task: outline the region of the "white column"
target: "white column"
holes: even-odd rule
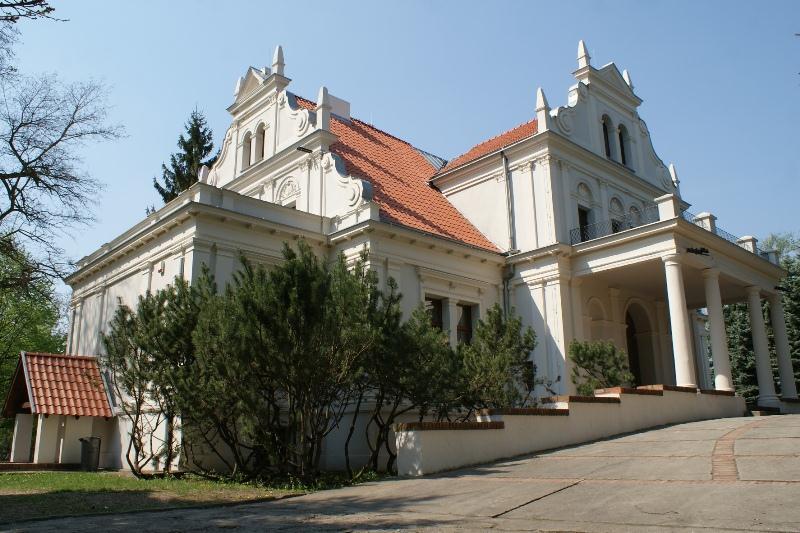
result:
[[[693,357],[691,328],[687,309],[681,263],[678,254],[662,257],[664,263],[671,328],[676,380],[678,386],[696,387],[695,367]]]
[[[773,330],[781,383],[781,398],[797,398],[797,391],[787,334],[785,318],[781,295],[777,294],[770,294],[768,298],[770,309],[771,322]]]
[[[720,289],[719,284],[719,269],[705,269],[703,273],[705,289],[706,304],[710,329],[711,348],[715,375],[714,382],[715,389],[733,391],[733,384],[731,374],[731,369]]]
[[[675,385],[674,374],[674,359],[670,346],[671,342],[667,324],[668,324],[666,309],[666,302],[658,300],[655,303],[658,326],[658,341],[662,372],[662,384],[671,385]]]
[[[457,300],[450,298],[445,301],[447,316],[445,317],[448,330],[450,343],[453,348],[457,347],[458,341],[457,335],[458,317]]]
[[[770,362],[767,337],[763,318],[760,293],[758,287],[751,286],[746,288],[750,318],[753,345],[756,361],[757,378],[759,390],[758,405],[769,407],[778,407],[779,403],[775,392],[773,375]]]
[[[29,414],[22,413],[16,414],[14,427],[10,461],[17,463],[28,463],[31,459],[30,455],[33,421],[33,415]]]

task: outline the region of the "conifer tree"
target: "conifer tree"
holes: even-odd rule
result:
[[[480,408],[499,408],[523,406],[528,402],[536,384],[534,367],[529,358],[536,344],[535,334],[530,327],[523,328],[520,318],[512,312],[505,316],[497,304],[488,309],[485,318],[478,320],[472,341],[468,344],[464,343],[459,345],[459,354],[463,367],[464,405],[469,410]]]
[[[634,382],[634,375],[629,371],[627,354],[623,351],[618,349],[611,341],[572,341],[569,346],[569,356],[573,363],[571,379],[576,386],[578,394],[590,397],[596,389],[630,385]]]
[[[165,203],[169,202],[197,181],[200,168],[204,165],[211,166],[217,157],[208,158],[213,149],[212,134],[201,111],[193,110],[185,126],[185,135],[181,133],[177,145],[180,151],[171,155],[169,166],[162,164],[162,183],[153,177],[153,185]]]

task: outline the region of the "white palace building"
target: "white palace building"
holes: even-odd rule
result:
[[[201,170],[197,184],[81,261],[67,282],[72,288],[67,354],[92,355],[102,353],[101,333],[120,302],[134,306],[139,295],[165,287],[177,276],[193,281],[206,263],[221,285],[231,278],[241,252],[255,262],[279,263],[283,243],[303,238],[330,260],[342,251],[349,259],[368,249],[369,265],[384,283],[390,276],[398,282],[406,314],[425,301],[454,344],[470,338],[475,321],[494,303],[514,309],[537,334],[538,344],[532,356],[538,371],[562,395],[574,394],[566,348],[572,340],[611,340],[628,354],[637,385],[728,391],[733,389],[722,305],[743,301],[749,304],[761,406],[778,408],[797,398],[779,289],[784,274],[775,252],[760,249],[752,236],[736,237],[720,229],[710,212],[690,213],[673,165],[665,165],[654,149],[630,75],[612,63],[596,68],[582,41],[565,105],[551,108],[541,88],[527,122],[475,146],[449,162],[350,115],[350,103],[321,88],[315,102],[291,92],[281,47],[276,48],[271,67],[251,68],[237,81],[230,113],[232,119],[213,168]],[[106,437],[104,464],[121,467],[119,435],[125,431],[111,396],[101,413],[61,408],[48,396],[59,386],[33,383],[25,356],[20,359],[19,384],[6,403],[5,415],[18,417],[14,460],[54,463],[75,455],[75,424]],[[769,300],[783,399],[776,396],[761,301]],[[33,416],[40,417],[33,451],[28,447]]]

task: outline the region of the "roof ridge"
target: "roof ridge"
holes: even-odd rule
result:
[[[363,125],[382,133],[413,148],[423,150],[416,147],[412,143],[393,134],[385,130],[352,115],[349,120],[363,124]],[[304,101],[312,105],[316,106],[316,103],[308,99],[289,91],[296,98]],[[341,121],[338,116],[332,113],[331,116],[333,119]],[[436,155],[429,152],[432,155]]]
[[[96,360],[99,358],[97,356],[89,355],[65,354],[60,354],[45,352],[39,352],[24,351],[25,356],[33,355],[38,356],[65,358],[82,359]]]
[[[455,161],[460,158],[466,156],[470,152],[475,149],[481,146],[491,142],[504,136],[512,132],[532,123],[537,122],[536,116],[527,121],[520,123],[515,126],[508,129],[502,132],[484,140],[470,147],[469,149],[453,158],[449,161]]]

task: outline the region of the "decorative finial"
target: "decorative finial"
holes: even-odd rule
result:
[[[543,90],[541,87],[538,86],[536,96],[536,107],[537,129],[538,132],[542,132],[550,129],[549,125],[550,117],[550,108]]]
[[[275,50],[273,57],[273,61],[272,68],[273,73],[282,76],[284,75],[284,68],[285,66],[283,50],[281,45],[278,45]]]
[[[317,118],[317,125],[319,129],[326,130],[330,130],[330,120],[331,106],[329,94],[327,89],[325,86],[321,86],[318,93],[316,110]]]
[[[680,182],[678,178],[677,171],[675,166],[674,163],[670,163],[669,166],[669,172],[672,179],[673,184],[675,188],[678,188]]]
[[[625,69],[622,74],[624,80],[630,88],[631,90],[635,89],[631,79],[629,72]]]
[[[206,165],[202,165],[198,171],[198,181],[202,183],[206,183],[208,182],[208,178],[210,171],[209,167]]]
[[[588,52],[584,41],[580,40],[578,44],[578,68],[580,69],[589,66],[591,57]]]
[[[244,79],[240,76],[237,80],[234,91],[234,97],[238,96],[239,93],[242,87],[242,86]]]

